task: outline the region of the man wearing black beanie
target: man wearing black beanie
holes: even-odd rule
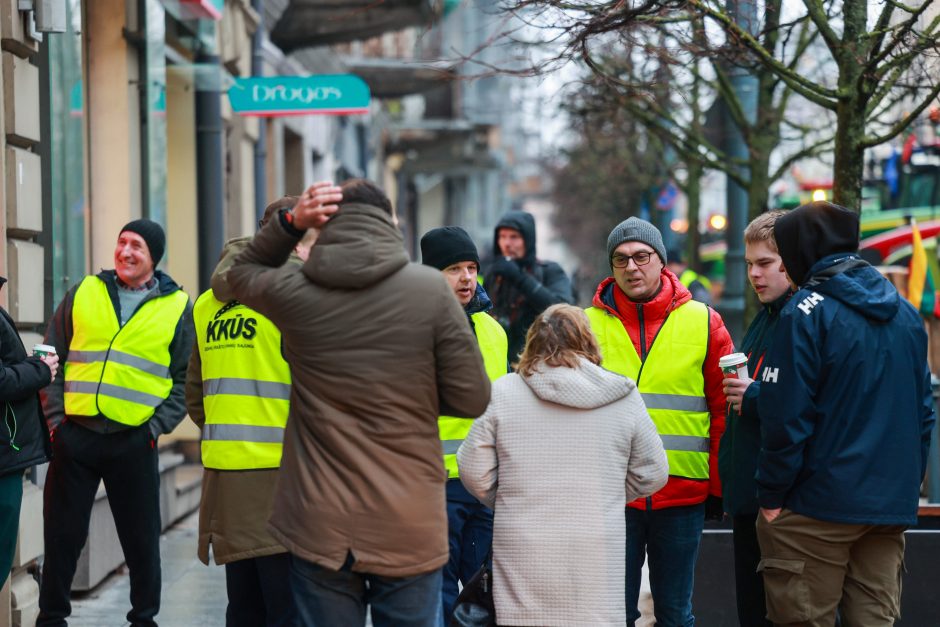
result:
[[[440,416],[438,421],[448,478],[446,491],[448,522],[449,560],[443,571],[443,624],[449,624],[458,592],[458,582],[466,585],[487,556],[492,540],[493,512],[469,493],[460,481],[456,459],[457,450],[469,432],[474,419]],[[441,270],[467,315],[468,320],[476,336],[488,376],[493,381],[507,372],[508,338],[501,325],[487,313],[492,307],[489,297],[477,280],[480,260],[476,246],[465,230],[455,226],[435,228],[426,233],[420,240],[423,264]]]
[[[49,324],[44,343],[55,346],[63,367],[42,396],[44,412],[53,436],[53,455],[44,489],[44,555],[37,625],[62,625],[71,612],[69,594],[78,558],[87,537],[91,510],[99,484],[104,483],[130,575],[132,607],[126,618],[133,625],[152,626],[160,605],[161,577],[159,542],[161,528],[157,436],[172,431],[185,416],[184,391],[187,366],[194,338],[190,299],[170,277],[155,268],[164,254],[166,237],[161,226],[148,219],[131,220],[119,233],[114,254],[115,269],[88,276],[66,294]]]
[[[799,207],[776,221],[773,234],[790,281],[800,287],[780,312],[774,341],[756,377],[761,383],[756,407],[761,421],[761,447],[756,475],[759,510],[757,529],[769,620],[776,624],[832,625],[839,610],[844,625],[892,625],[899,615],[905,527],[917,524],[920,486],[925,473],[929,439],[935,421],[927,359],[927,337],[919,314],[882,275],[857,255],[859,219],[856,213],[824,201]],[[793,590],[803,591],[799,602],[794,602]]]

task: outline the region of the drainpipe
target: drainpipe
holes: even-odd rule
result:
[[[262,216],[267,203],[266,174],[267,142],[266,136],[267,122],[262,117],[259,121],[258,134],[254,149],[254,189],[256,212],[259,221]],[[263,60],[262,49],[264,33],[264,0],[252,0],[252,7],[257,13],[259,17],[259,22],[252,39],[252,54],[251,75],[255,77],[263,76]]]
[[[199,50],[195,62],[205,67],[214,66],[214,70],[206,72],[218,78],[197,90],[195,99],[196,117],[198,227],[200,234],[199,259],[199,288],[202,292],[208,289],[211,275],[219,259],[223,247],[225,230],[224,213],[224,191],[223,168],[224,161],[223,140],[223,122],[221,112],[221,82],[222,70],[219,56]]]

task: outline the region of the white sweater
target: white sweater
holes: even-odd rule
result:
[[[499,625],[625,625],[625,504],[635,498],[652,494],[666,484],[668,468],[662,444],[633,381],[582,360],[581,368],[545,368],[527,378],[512,373],[494,382],[491,401],[484,415],[477,420],[457,454],[460,478],[469,491],[494,510],[494,598]]]

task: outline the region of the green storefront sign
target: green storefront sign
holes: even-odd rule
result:
[[[305,77],[286,76],[237,78],[228,93],[233,110],[243,116],[278,116],[322,114],[346,115],[368,113],[371,95],[368,85],[359,77],[349,74],[331,75],[313,75]]]

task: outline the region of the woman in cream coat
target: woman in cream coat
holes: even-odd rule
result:
[[[506,375],[493,384],[491,401],[484,415],[477,420],[457,454],[461,480],[470,492],[494,510],[493,591],[499,625],[625,625],[626,616],[624,592],[625,562],[625,502],[657,492],[667,481],[667,460],[661,441],[633,381],[601,368],[599,351],[584,311],[569,305],[555,305],[546,310],[531,326],[517,374]]]

